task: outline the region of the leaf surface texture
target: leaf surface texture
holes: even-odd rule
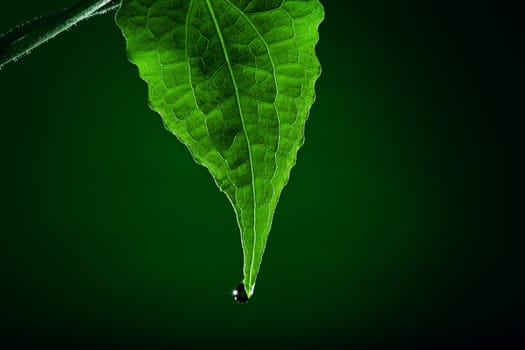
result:
[[[315,54],[315,46],[318,40],[318,27],[324,16],[323,9],[318,0],[123,0],[116,19],[127,41],[128,58],[139,67],[140,76],[147,82],[151,107],[160,114],[167,129],[188,147],[196,162],[208,168],[220,190],[224,192],[233,206],[241,233],[244,262],[244,283],[249,296],[252,295],[279,196],[288,179],[299,149],[303,143],[305,122],[314,99],[314,84],[320,73],[320,65]]]

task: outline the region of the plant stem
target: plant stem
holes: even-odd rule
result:
[[[46,16],[39,17],[18,26],[12,30],[0,36],[0,70],[9,63],[17,60],[23,56],[29,54],[32,50],[70,28],[81,21],[90,18],[94,16],[108,13],[120,7],[120,0],[84,0],[74,6]]]

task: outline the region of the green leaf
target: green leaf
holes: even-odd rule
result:
[[[279,196],[289,177],[290,171],[296,161],[296,153],[303,143],[305,122],[315,97],[314,84],[320,73],[320,66],[315,54],[315,46],[318,40],[318,27],[324,15],[322,6],[318,0],[123,0],[116,20],[126,38],[129,59],[138,66],[140,75],[148,84],[150,106],[160,114],[167,129],[188,147],[196,162],[208,168],[220,190],[224,192],[234,208],[241,233],[244,261],[244,283],[248,296],[252,295]]]

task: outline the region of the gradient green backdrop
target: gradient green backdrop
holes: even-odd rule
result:
[[[513,225],[499,218],[518,210],[506,196],[513,193],[508,177],[500,176],[505,163],[519,159],[516,151],[498,155],[507,138],[493,125],[498,116],[486,117],[490,56],[485,55],[486,41],[499,42],[484,25],[491,17],[491,7],[478,5],[474,10],[436,2],[324,1],[326,14],[317,51],[324,69],[306,130],[306,141],[279,203],[253,300],[242,306],[232,301],[231,291],[242,278],[241,244],[233,210],[206,170],[195,164],[184,146],[164,130],[159,116],[148,109],[145,83],[139,79],[136,68],[127,61],[123,39],[110,14],[85,22],[0,72],[0,233],[0,344],[83,344],[95,342],[157,346],[187,345],[238,348],[289,345],[347,345],[353,348],[489,343],[520,341],[522,305],[515,302],[523,294],[514,281],[522,279],[509,246],[518,247],[512,235],[503,241],[496,238],[515,229]],[[72,4],[72,0],[28,0],[1,6],[0,32],[28,18]]]

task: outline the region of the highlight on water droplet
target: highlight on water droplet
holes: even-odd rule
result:
[[[247,294],[243,283],[241,283],[233,290],[232,294],[235,300],[236,301],[240,303],[247,303],[249,298]]]

